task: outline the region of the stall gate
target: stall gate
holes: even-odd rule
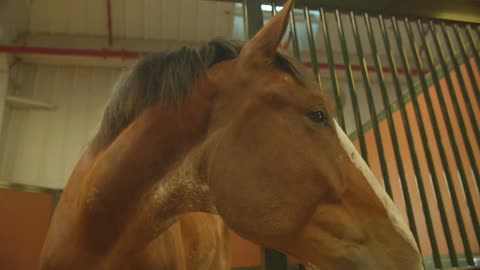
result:
[[[480,178],[479,174],[480,154],[480,55],[480,4],[477,0],[451,1],[416,0],[414,6],[411,0],[399,1],[356,1],[352,0],[344,1],[325,0],[319,1],[297,0],[297,5],[291,16],[289,34],[284,39],[290,53],[311,67],[324,91],[331,93],[336,105],[336,118],[358,148],[361,154],[405,216],[424,256],[426,269],[447,269],[453,267],[466,267],[480,264],[479,240],[480,236]],[[244,23],[243,31],[246,38],[250,37],[276,12],[283,1],[246,0],[242,1],[223,0],[237,3],[243,12],[239,14]],[[305,269],[277,251],[264,249],[264,266],[266,270]],[[61,191],[54,190],[44,191],[34,191],[48,194],[54,208]],[[384,5],[372,10],[367,4],[390,3],[390,10]],[[23,189],[10,184],[0,183],[0,189]],[[388,11],[390,15],[379,15],[379,10]],[[432,14],[424,14],[424,10],[431,10]],[[348,10],[349,5],[355,10]]]
[[[417,8],[405,1],[401,17],[369,13],[369,7],[361,7],[367,13],[335,8],[335,3],[325,8],[323,3],[331,3],[336,1],[297,1],[296,9],[292,12],[289,28],[290,33],[285,42],[291,54],[310,66],[323,89],[332,92],[337,108],[337,121],[350,136],[388,193],[403,212],[424,256],[426,269],[442,269],[480,265],[479,245],[480,233],[479,215],[480,211],[479,187],[480,141],[479,123],[480,119],[480,56],[480,33],[479,29],[480,7],[479,3],[462,4],[464,10],[469,7],[475,16],[460,15],[453,6],[446,7],[448,13],[427,14],[415,13]],[[249,1],[242,2],[246,38],[250,37],[273,15],[281,9],[279,1]],[[295,265],[289,258],[273,250],[265,249],[263,253],[265,269],[305,269],[300,265]],[[388,14],[396,14],[393,6]],[[430,2],[432,11],[437,2]]]

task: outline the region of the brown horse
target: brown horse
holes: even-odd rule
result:
[[[393,203],[380,186],[345,134],[335,122],[326,100],[313,78],[302,65],[278,52],[278,47],[286,28],[292,4],[290,0],[269,23],[241,48],[232,43],[216,40],[198,48],[185,48],[173,52],[154,55],[142,60],[119,84],[107,107],[99,130],[75,168],[53,218],[42,253],[40,269],[228,269],[228,251],[224,228],[217,216],[191,212],[200,212],[218,215],[228,226],[240,235],[260,245],[277,249],[295,257],[313,269],[423,269],[421,256],[414,238]]]

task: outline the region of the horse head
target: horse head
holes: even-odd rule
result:
[[[298,62],[280,53],[278,48],[286,30],[293,1],[288,1],[280,12],[275,16],[250,40],[245,43],[237,57],[217,63],[210,68],[207,75],[216,92],[215,102],[212,106],[207,136],[202,145],[201,165],[204,182],[208,187],[212,205],[228,226],[242,236],[261,245],[277,249],[296,257],[310,267],[316,269],[423,269],[421,256],[415,240],[397,208],[381,186],[348,138],[333,117],[331,107],[327,99],[309,71]]]

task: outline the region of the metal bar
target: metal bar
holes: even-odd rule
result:
[[[392,76],[394,80],[395,88],[397,96],[397,101],[399,105],[403,122],[404,122],[404,127],[406,130],[407,138],[409,142],[409,145],[414,145],[410,142],[411,140],[411,136],[409,128],[408,118],[406,116],[405,107],[404,107],[400,84],[396,70],[395,62],[390,46],[387,29],[385,25],[383,17],[380,15],[378,19],[380,26],[386,52],[388,56],[388,60],[390,67],[392,71]],[[416,226],[413,213],[413,209],[411,203],[411,199],[409,195],[408,186],[405,175],[400,176],[401,183],[404,191],[405,201],[410,228],[418,244],[419,242],[418,234]],[[413,151],[409,149],[413,162],[414,158],[415,160],[414,164],[416,164],[416,158]],[[397,145],[395,150],[396,154],[400,155],[398,144],[398,140],[396,143]],[[420,175],[417,170],[418,164],[414,167],[416,176]],[[396,131],[393,132],[396,134]],[[401,159],[401,156],[398,157]]]
[[[473,71],[472,67],[465,43],[461,35],[458,25],[454,25],[453,28],[454,33],[455,37],[456,40],[459,45],[460,51],[464,60],[464,64],[465,64],[471,85],[476,98],[477,104],[477,106],[480,106],[480,94],[479,85],[480,85],[476,79],[475,75]]]
[[[453,187],[451,174],[444,148],[441,141],[441,135],[436,116],[435,115],[427,82],[424,74],[420,72],[419,77],[427,107],[428,112],[430,117],[434,133],[436,146],[439,151],[443,169],[445,172],[446,180],[449,185]],[[432,183],[434,190],[442,224],[451,263],[454,267],[458,266],[458,260],[449,225],[445,209],[444,200],[442,196],[436,171],[433,165],[431,170],[432,176]],[[415,42],[415,38],[408,19],[405,19],[405,26],[411,50],[414,56],[414,62],[417,68],[424,68],[417,48]],[[427,156],[427,160],[429,163],[433,163],[431,152],[425,150],[427,143],[425,143],[425,128],[423,125],[423,120],[420,118],[422,122],[421,134],[424,146],[424,150]],[[415,96],[416,109],[419,107],[415,95],[412,95],[412,99]]]
[[[478,69],[480,69],[480,56],[479,54],[480,48],[477,48],[477,46],[475,44],[472,32],[471,27],[470,25],[466,25],[464,28],[467,36],[467,39],[471,49],[471,51],[476,61]]]
[[[313,67],[313,71],[317,82],[321,83],[321,81],[319,75],[318,61],[317,56],[315,44],[313,36],[312,24],[310,15],[310,11],[307,5],[304,8],[305,20],[306,18],[307,36],[309,45],[309,49],[312,63]]]
[[[50,217],[50,222],[52,218],[59,201],[62,193],[62,190],[59,190],[52,194],[51,212]]]
[[[473,261],[473,257],[470,245],[469,244],[462,215],[455,190],[452,181],[447,181],[454,210],[459,229],[459,232],[461,237],[462,243],[467,261],[470,265]],[[438,76],[429,45],[426,39],[422,39],[428,64],[431,71],[431,75],[433,79],[434,86],[441,108],[447,108],[447,107]],[[442,113],[447,129],[447,133],[458,169],[463,179],[464,175],[464,171],[460,155],[456,146],[458,145],[454,136],[453,130],[449,114],[446,109],[442,109]],[[417,20],[417,27],[421,36],[425,35],[421,22]],[[445,172],[449,171],[448,167],[444,167]]]
[[[265,270],[287,270],[288,266],[288,260],[287,256],[275,250],[266,248],[263,251],[263,257],[265,268]]]
[[[18,54],[40,54],[51,55],[74,56],[94,57],[109,58],[116,58],[135,59],[145,55],[149,54],[149,52],[140,52],[124,50],[93,49],[83,49],[61,48],[40,47],[28,46],[2,45],[0,45],[0,52],[4,52]]]
[[[365,90],[370,116],[373,126],[374,135],[377,147],[382,174],[385,187],[387,193],[392,197],[392,193],[386,160],[384,155],[384,151],[383,144],[377,117],[377,113],[374,100],[372,93],[372,89],[368,75],[367,65],[363,54],[363,50],[359,31],[357,25],[357,21],[354,13],[350,11],[350,18],[357,51],[359,62],[361,66],[361,72],[364,83]]]
[[[271,1],[272,13],[272,17],[276,15],[277,13],[276,9],[276,5],[275,2]]]
[[[418,235],[416,230],[416,226],[412,208],[411,200],[408,187],[406,184],[406,179],[404,167],[400,151],[395,124],[393,120],[389,97],[385,83],[382,66],[380,61],[373,29],[371,24],[371,20],[368,14],[364,14],[364,18],[370,45],[379,83],[385,114],[394,151],[394,154],[397,165],[397,169],[400,180],[403,186],[402,192],[404,197],[409,226],[416,239],[418,239]]]
[[[60,189],[55,189],[37,186],[19,183],[12,182],[0,181],[0,189],[4,189],[18,191],[28,192],[45,194],[49,194],[53,196],[59,192],[61,193],[63,191]]]
[[[435,46],[440,57],[440,62],[442,69],[445,74],[445,80],[447,84],[450,96],[452,100],[454,110],[458,120],[458,124],[464,141],[464,145],[467,151],[468,158],[473,169],[476,165],[475,158],[472,151],[472,145],[468,137],[464,121],[460,110],[458,101],[449,71],[447,65],[445,61],[445,55],[442,50],[438,36],[435,31],[435,27],[432,21],[431,23],[430,21],[429,26],[432,30],[434,41]],[[477,182],[477,188],[479,188],[480,182],[480,177],[477,170],[473,170],[474,176]],[[455,66],[457,77],[461,77],[461,73],[459,69],[457,73],[458,66]],[[480,229],[477,225],[476,231],[478,231],[477,237],[480,239]],[[476,124],[475,117],[471,118],[472,124]],[[447,41],[447,45],[451,45],[449,41],[446,36]],[[464,99],[468,99],[468,96],[464,96]],[[480,138],[477,136],[477,144]],[[461,87],[462,92],[466,90]],[[452,61],[457,62],[453,57]],[[467,107],[468,110],[468,104]]]
[[[109,46],[112,46],[113,42],[113,37],[112,23],[111,6],[111,0],[107,0],[106,2],[107,8],[107,20],[108,38],[108,42]]]
[[[475,29],[477,34],[477,38],[480,39],[480,28],[478,26],[477,24]]]
[[[337,118],[341,127],[344,131],[346,130],[342,103],[341,99],[341,95],[338,83],[338,81],[335,69],[335,65],[333,55],[333,51],[332,49],[330,36],[328,28],[326,16],[325,12],[323,8],[319,10],[320,12],[320,17],[322,25],[322,31],[325,43],[326,52],[327,52],[328,65],[330,73],[330,79],[332,83],[334,95],[335,97]]]
[[[475,117],[470,99],[468,95],[466,85],[462,73],[460,69],[460,65],[457,60],[451,39],[450,35],[447,30],[444,23],[440,23],[440,28],[445,41],[446,41],[447,49],[449,53],[456,75],[460,87],[460,91],[463,97],[468,116],[470,120],[472,128],[474,132],[478,147],[480,144],[480,131]],[[480,179],[476,179],[479,181],[480,184]],[[471,165],[474,166],[474,164]],[[478,172],[477,175],[478,178]]]
[[[296,28],[296,24],[294,8],[292,8],[292,9],[290,12],[290,26],[292,33],[292,38],[293,50],[294,56],[298,59],[300,59],[300,53],[298,41],[298,37]]]
[[[468,137],[464,120],[460,110],[458,101],[448,68],[445,61],[446,57],[441,47],[440,41],[435,29],[433,22],[429,21],[429,26],[432,30],[432,35],[434,39],[434,44],[440,58],[440,64],[445,75],[445,79],[450,97],[452,100],[453,106],[463,140],[464,144],[474,177],[477,182],[477,190],[479,190],[480,188],[479,184],[480,178],[476,161],[472,151],[473,147]],[[468,205],[473,218],[474,218],[478,221],[471,197],[470,191],[468,188],[468,182],[465,175],[461,177],[464,187],[464,189]],[[453,59],[452,59],[458,77],[461,77],[461,72],[456,64],[458,64],[453,54]],[[477,239],[480,239],[480,226],[477,222],[474,226],[477,237]],[[447,43],[447,47],[451,47],[451,43],[447,36],[445,36]],[[460,84],[461,92],[465,91],[464,84]],[[476,124],[475,117],[471,118],[472,124]],[[480,138],[477,137],[477,148],[480,144]],[[468,102],[468,96],[464,96],[465,102]],[[462,79],[458,78],[459,83]]]
[[[261,8],[261,0],[243,0],[244,16],[244,25],[246,36],[247,38],[251,38],[260,30],[263,25],[263,14]]]
[[[382,34],[385,46],[386,51],[388,56],[388,61],[393,71],[392,75],[395,88],[395,92],[399,106],[404,129],[408,144],[408,148],[412,162],[413,168],[417,181],[417,185],[423,182],[422,176],[418,162],[417,154],[415,148],[413,137],[411,132],[410,122],[405,107],[405,103],[403,99],[402,90],[398,74],[395,72],[396,68],[395,59],[392,52],[390,45],[390,40],[388,36],[388,32],[386,27],[384,18],[380,14],[379,16],[380,26],[382,30]],[[431,222],[428,215],[430,211],[429,210],[427,201],[421,195],[422,207],[426,217],[426,222],[428,227],[430,227],[429,223]],[[435,247],[435,235],[429,230],[428,234],[430,239],[430,243],[432,246],[432,251]]]
[[[429,207],[423,180],[417,158],[417,155],[413,139],[410,130],[411,130],[403,99],[399,96],[400,102],[399,102],[402,115],[406,118],[404,122],[410,151],[415,158],[413,160],[415,173],[417,174],[417,184],[424,213],[427,228],[427,232],[430,240],[433,256],[434,264],[436,268],[441,268],[442,266],[440,254]],[[411,75],[407,72],[405,73],[409,92],[413,106],[418,128],[420,132],[423,148],[426,156],[428,168],[432,177],[432,182],[438,182],[438,180],[431,153],[428,145],[428,141],[425,128],[416,95],[414,83]],[[410,68],[404,48],[402,39],[396,18],[392,16],[391,20],[393,29],[395,36],[397,48],[400,54],[401,61],[404,69],[409,70]],[[401,92],[399,87],[397,94]]]
[[[350,64],[348,51],[347,44],[343,27],[342,19],[338,10],[336,10],[335,13],[336,18],[339,37],[341,45],[344,63],[346,67],[346,74],[349,87],[349,91],[352,103],[355,122],[360,145],[360,149],[362,157],[368,165],[368,156],[366,144],[364,136],[363,127],[360,112],[353,75]]]
[[[477,105],[479,105],[480,101],[480,90],[478,89],[479,85],[480,85],[475,77],[468,53],[467,48],[460,32],[458,25],[454,25],[453,28],[453,33],[455,34],[455,38],[460,48],[460,52],[462,55],[465,66],[467,69],[468,76],[470,80],[470,83],[472,87],[475,94],[475,98],[477,99]]]
[[[365,1],[351,0],[324,0],[320,1],[306,0],[296,0],[296,7],[301,7],[308,5],[313,9],[325,8],[330,9],[337,9],[344,11],[367,12],[371,14],[378,14],[393,15],[403,17],[417,17],[474,23],[480,23],[480,6],[477,0],[464,0],[460,1],[444,0],[407,0],[403,1],[391,0],[369,0]],[[214,0],[217,1],[237,2],[240,0]],[[278,3],[283,3],[285,0],[274,0]],[[262,2],[267,3],[270,1],[265,0]]]

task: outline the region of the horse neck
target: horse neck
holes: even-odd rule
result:
[[[166,205],[175,205],[175,212],[170,216],[176,216],[190,212],[200,212],[217,213],[211,199],[209,187],[204,181],[204,177],[202,174],[200,169],[202,160],[201,161],[200,148],[192,151],[169,172],[159,183],[155,188],[154,193],[153,200],[157,208],[161,209]]]

